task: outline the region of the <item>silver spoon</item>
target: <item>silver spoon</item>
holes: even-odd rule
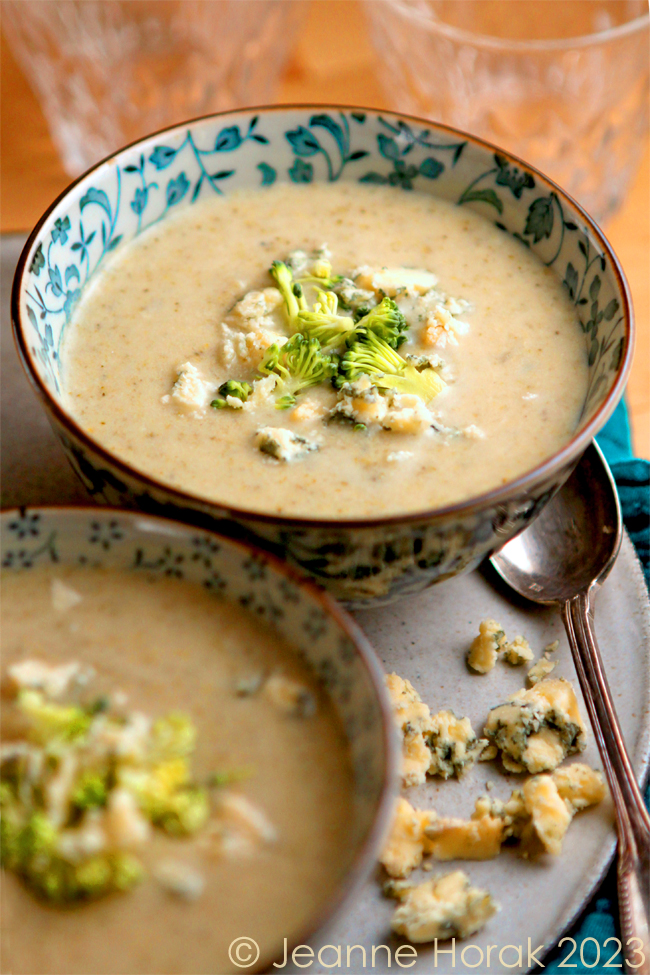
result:
[[[588,448],[569,479],[528,528],[504,546],[491,560],[497,572],[511,588],[524,597],[538,603],[559,605],[565,625],[576,669],[615,806],[618,832],[618,890],[623,947],[629,970],[644,975],[650,974],[650,928],[649,915],[650,857],[650,819],[639,790],[623,739],[593,629],[593,603],[596,592],[610,571],[619,552],[622,536],[622,520],[614,480],[596,443]]]

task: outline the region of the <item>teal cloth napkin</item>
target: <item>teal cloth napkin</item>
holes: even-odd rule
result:
[[[616,951],[616,944],[612,941],[606,946],[607,939],[620,938],[616,884],[616,866],[615,861],[605,879],[593,896],[578,922],[567,933],[563,948],[552,951],[546,964],[545,972],[558,974],[570,971],[576,975],[588,971],[597,975],[610,975],[615,971],[624,972],[622,954],[614,958],[610,967],[604,967]],[[597,439],[610,466],[617,484],[625,526],[639,556],[646,581],[650,588],[650,462],[633,457],[629,421],[625,404],[622,400]],[[650,808],[650,785],[644,797]],[[571,956],[564,969],[559,966]],[[536,965],[532,971],[542,971]]]

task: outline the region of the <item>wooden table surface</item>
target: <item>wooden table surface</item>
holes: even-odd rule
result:
[[[312,0],[274,102],[322,102],[352,104],[399,110],[400,105],[387,97],[380,85],[362,11],[357,0]],[[42,111],[24,76],[12,56],[3,35],[1,54],[1,83],[0,231],[4,233],[29,230],[49,204],[69,182],[53,146]],[[627,395],[632,421],[635,451],[639,456],[650,457],[650,154],[647,147],[644,159],[624,206],[604,228],[621,261],[631,287],[637,321],[637,347]]]

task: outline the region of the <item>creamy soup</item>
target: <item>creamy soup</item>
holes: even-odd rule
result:
[[[81,426],[107,448],[140,470],[175,487],[235,507],[282,514],[338,519],[411,512],[455,502],[501,485],[532,468],[569,440],[576,427],[587,387],[587,354],[575,311],[557,277],[524,246],[475,213],[424,194],[348,183],[301,186],[281,185],[202,202],[153,227],[115,256],[84,295],[64,342],[64,383],[69,407]],[[337,392],[326,367],[321,381],[278,403],[288,388],[268,357],[271,343],[280,348],[302,328],[268,271],[273,260],[283,261],[308,298],[303,308],[313,314],[320,285],[327,293],[328,311],[342,329],[340,342],[320,343],[336,363],[348,357],[362,313],[386,300],[405,320],[392,349],[417,382],[391,388],[380,385],[377,368],[367,379],[338,367]],[[245,383],[252,392],[245,403],[224,393],[227,379]]]
[[[318,913],[348,867],[351,812],[351,773],[342,732],[331,707],[301,663],[273,631],[259,624],[242,609],[193,585],[175,580],[101,570],[55,569],[3,574],[2,626],[3,656],[3,813],[6,824],[2,886],[3,971],[15,973],[211,973],[237,970],[228,959],[228,945],[237,937],[255,938],[267,963]],[[32,802],[55,829],[68,887],[53,887],[47,859],[25,861],[25,834],[18,844],[14,826],[28,785]],[[106,842],[122,872],[108,890],[100,868],[106,862]],[[112,780],[96,784],[110,740]],[[129,841],[119,839],[128,825]]]

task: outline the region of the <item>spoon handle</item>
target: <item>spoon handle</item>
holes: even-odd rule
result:
[[[629,970],[644,975],[650,975],[650,912],[649,908],[650,818],[643,802],[625,746],[601,660],[593,628],[593,612],[588,593],[582,593],[564,603],[562,613],[577,672],[616,810],[619,839],[618,882],[620,917],[624,948]]]

